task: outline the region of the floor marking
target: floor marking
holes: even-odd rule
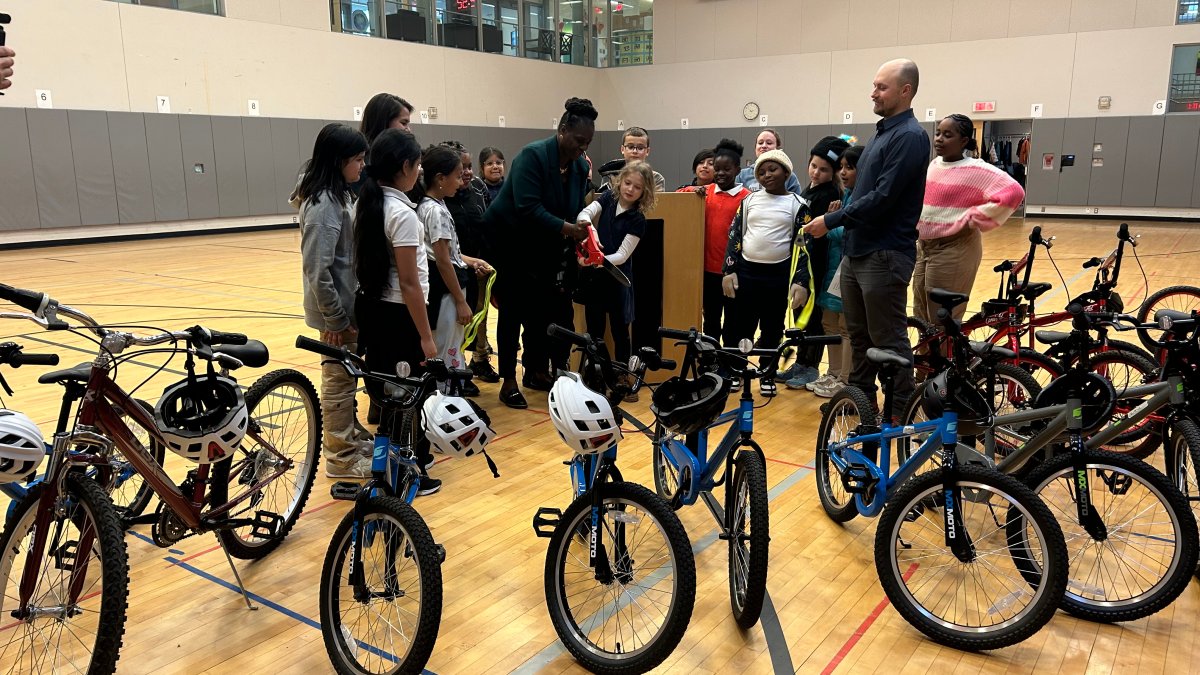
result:
[[[839,651],[823,670],[821,675],[830,675],[844,659],[865,634],[891,602],[885,597],[859,626],[854,633],[846,642]],[[906,581],[910,578],[919,565],[914,562],[903,575]]]

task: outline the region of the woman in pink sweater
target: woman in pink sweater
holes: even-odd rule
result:
[[[928,168],[923,208],[918,225],[919,236],[917,258],[913,278],[914,314],[932,324],[936,319],[936,307],[930,307],[928,291],[936,288],[970,294],[982,257],[982,233],[1000,227],[1024,200],[1024,189],[1004,171],[976,158],[964,158],[964,151],[977,151],[972,120],[962,114],[953,114],[940,121],[934,136],[934,148],[937,156]],[[966,309],[966,303],[954,308],[955,319],[961,319]]]

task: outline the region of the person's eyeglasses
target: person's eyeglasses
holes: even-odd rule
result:
[[[631,152],[644,152],[648,150],[648,146],[637,145],[631,144],[626,144],[621,147]]]

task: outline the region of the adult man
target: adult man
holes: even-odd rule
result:
[[[879,347],[905,356],[912,355],[906,325],[908,288],[915,265],[918,220],[921,212],[930,147],[929,137],[913,116],[911,104],[918,88],[919,74],[916,64],[906,58],[883,63],[873,80],[874,113],[884,118],[877,123],[877,135],[868,143],[859,162],[856,182],[850,206],[815,219],[804,228],[807,234],[821,238],[832,228],[845,227],[845,253],[840,282],[845,316],[853,353],[850,383],[872,393],[879,369],[864,356],[868,348]],[[894,410],[884,412],[896,417],[915,389],[912,368],[900,370],[894,381]]]

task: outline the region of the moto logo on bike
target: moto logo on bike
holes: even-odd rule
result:
[[[1076,481],[1078,490],[1081,498],[1078,500],[1080,515],[1084,517],[1088,516],[1090,512],[1090,499],[1085,499],[1081,496],[1088,491],[1088,486],[1087,473],[1085,468],[1076,469]]]
[[[953,540],[957,538],[956,529],[956,513],[954,505],[953,491],[949,489],[945,491],[945,509],[946,535],[948,540]]]

